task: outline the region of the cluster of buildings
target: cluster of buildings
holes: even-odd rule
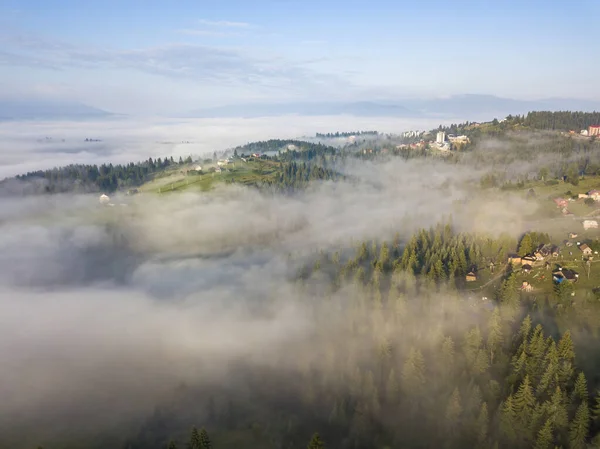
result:
[[[425,133],[425,131],[421,131],[415,130],[417,131],[407,131],[402,133],[402,137],[405,138],[415,138],[422,137]]]
[[[570,198],[566,198],[558,197],[553,199],[554,203],[555,203],[557,208],[562,209],[563,215],[574,215],[568,211],[569,202],[576,200]],[[600,202],[600,190],[591,190],[586,193],[580,193],[577,198],[580,200],[590,198],[597,202]],[[584,223],[584,229],[589,229],[585,227],[585,221]],[[586,220],[587,221],[591,220]]]
[[[600,138],[600,125],[593,125],[588,127],[588,129],[581,130],[581,135],[589,137],[599,136]]]
[[[436,136],[435,144],[441,149],[445,149],[449,150],[451,145],[462,145],[466,144],[470,142],[469,138],[465,135],[458,135],[450,134],[446,135],[445,131],[439,131]]]
[[[508,263],[513,265],[520,265],[522,273],[529,274],[535,265],[539,265],[544,262],[547,270],[551,270],[551,263],[547,260],[551,257],[555,259],[559,257],[560,253],[558,246],[550,244],[542,244],[532,253],[522,257],[517,255],[510,255],[508,259]],[[574,270],[564,268],[557,265],[557,268],[552,273],[552,279],[555,283],[570,282],[576,282],[580,275]],[[586,244],[582,244],[578,247],[584,255],[590,256],[593,252],[591,248]],[[527,281],[523,281],[521,288],[522,291],[531,292],[534,287]]]
[[[535,264],[539,264],[545,261],[550,257],[557,258],[559,257],[560,253],[558,246],[550,244],[540,244],[533,252],[522,257],[517,255],[509,255],[508,259],[508,263],[512,265],[521,265],[522,270],[525,272],[529,272]]]

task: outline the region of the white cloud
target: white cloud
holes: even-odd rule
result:
[[[197,22],[202,25],[218,27],[233,28],[250,28],[254,26],[246,22],[228,21],[214,21],[203,19],[201,19]]]

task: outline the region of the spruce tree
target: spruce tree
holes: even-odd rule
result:
[[[529,433],[533,416],[534,409],[536,404],[531,385],[528,376],[526,376],[514,397],[514,407],[516,420],[519,425],[519,433],[522,438],[527,439],[531,436]]]
[[[459,388],[455,388],[451,396],[447,405],[445,415],[446,423],[450,431],[459,427],[459,421],[462,413],[462,409],[460,393],[458,389]]]
[[[323,442],[318,433],[314,433],[307,447],[307,449],[324,449],[325,447]]]
[[[193,427],[190,438],[189,445],[189,449],[203,449],[200,437],[200,433],[196,427]]]
[[[528,233],[523,236],[523,237],[519,245],[518,252],[519,256],[523,257],[533,252],[533,244],[532,239],[529,233]]]
[[[199,435],[200,443],[200,448],[203,449],[210,449],[212,448],[212,444],[207,432],[204,428],[202,428]]]
[[[599,421],[600,419],[600,391],[597,391],[596,394],[595,399],[595,403],[593,409],[593,417],[594,421]]]
[[[575,416],[570,426],[569,435],[570,447],[573,449],[584,449],[586,445],[585,442],[589,429],[590,414],[587,402],[582,402],[577,409]]]
[[[502,326],[500,314],[498,308],[495,308],[491,317],[488,323],[488,329],[487,348],[489,352],[490,358],[490,364],[493,364],[494,362],[495,355],[501,350],[503,341]]]
[[[557,385],[550,399],[544,403],[544,410],[546,415],[551,422],[553,427],[557,432],[558,434],[562,434],[568,429],[568,413],[566,408],[564,395],[560,388]]]
[[[523,342],[527,342],[529,338],[531,330],[532,323],[531,319],[529,315],[527,315],[524,319],[520,327],[518,335],[522,343]]]
[[[478,447],[483,447],[487,437],[488,432],[489,420],[488,410],[486,402],[483,402],[481,406],[479,414],[477,420],[477,439]]]
[[[403,367],[402,374],[402,387],[406,394],[410,396],[414,395],[418,395],[422,392],[425,382],[425,373],[424,360],[421,351],[417,349],[411,348],[409,355]]]
[[[538,432],[535,444],[534,449],[553,449],[553,443],[552,424],[550,420],[547,420],[543,427]]]
[[[587,381],[583,372],[580,372],[577,377],[572,395],[571,402],[574,404],[578,405],[582,402],[588,402],[588,396]]]
[[[516,439],[516,414],[512,395],[510,395],[503,403],[501,406],[500,421],[500,429],[503,439],[506,443],[506,448],[513,444]]]

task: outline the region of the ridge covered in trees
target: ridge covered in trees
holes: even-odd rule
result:
[[[440,447],[453,448],[511,449],[546,448],[583,449],[600,445],[600,397],[596,392],[600,384],[596,374],[582,371],[576,340],[569,328],[581,325],[577,305],[556,307],[567,302],[557,293],[535,299],[520,290],[510,266],[505,266],[506,256],[520,245],[523,251],[547,240],[546,234],[531,233],[519,241],[508,236],[498,238],[455,232],[450,221],[428,229],[419,230],[407,241],[359,242],[353,251],[344,250],[321,252],[301,270],[295,287],[305,298],[317,332],[310,337],[310,351],[297,358],[293,345],[282,354],[273,354],[273,364],[265,367],[243,362],[233,365],[231,381],[201,387],[181,386],[172,401],[158,408],[124,445],[123,449],[158,449],[182,447],[186,420],[204,421],[206,430],[193,429],[188,446],[195,448],[337,448],[341,449],[418,448]],[[495,297],[487,304],[465,300],[463,280],[465,272],[497,262],[500,279]],[[594,335],[600,331],[600,320],[587,324]],[[236,443],[228,439],[241,434]]]
[[[316,133],[316,138],[335,138],[356,136],[357,137],[367,135],[376,136],[380,133],[377,131],[358,131],[356,132],[346,132],[324,133]]]

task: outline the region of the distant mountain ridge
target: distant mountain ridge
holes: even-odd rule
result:
[[[79,103],[56,100],[39,100],[25,99],[21,100],[7,99],[0,99],[0,120],[4,121],[21,120],[70,120],[113,117],[118,115],[93,107]]]
[[[600,110],[600,101],[562,98],[551,98],[539,100],[518,100],[490,95],[466,94],[444,98],[426,99],[409,99],[394,101],[327,102],[256,103],[241,105],[231,105],[199,109],[178,115],[182,118],[228,118],[237,117],[246,118],[288,115],[351,115],[361,117],[376,117],[431,118],[439,117],[444,118],[466,117],[476,120],[483,120],[493,116],[502,118],[510,114],[524,114],[531,111],[542,110],[553,111],[566,110],[589,111]]]

